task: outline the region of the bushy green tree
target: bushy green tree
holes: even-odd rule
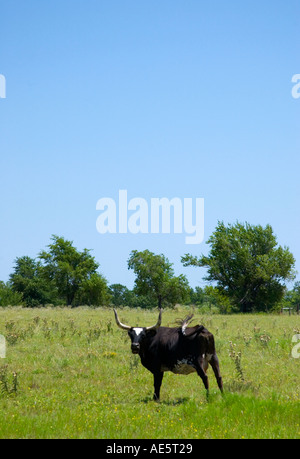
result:
[[[243,312],[268,310],[274,307],[283,297],[285,290],[284,281],[294,279],[294,270],[295,260],[288,248],[277,246],[277,241],[270,224],[264,228],[260,225],[254,226],[247,223],[243,224],[239,223],[232,225],[225,226],[223,222],[219,222],[214,232],[208,240],[211,249],[209,255],[197,257],[187,254],[181,258],[184,266],[192,266],[207,267],[208,273],[204,280],[216,283],[216,287],[220,293],[229,299],[236,309]]]
[[[189,288],[188,281],[184,275],[174,276],[174,272],[172,265],[164,255],[156,255],[148,250],[138,252],[137,250],[133,250],[128,261],[128,268],[133,270],[136,275],[134,291],[139,295],[148,297],[153,300],[155,300],[160,308],[163,304],[168,304],[172,306],[178,303],[183,302],[188,298]]]
[[[219,290],[215,287],[208,285],[203,288],[196,286],[194,290],[192,288],[189,295],[190,297],[189,304],[195,305],[204,311],[210,311],[214,310],[216,312],[223,313],[227,313],[232,310],[232,306],[228,298],[221,294]]]
[[[22,305],[23,301],[23,298],[22,293],[13,290],[12,287],[11,282],[6,282],[0,281],[0,306],[7,306],[12,305],[10,306]]]
[[[101,274],[97,273],[93,273],[85,280],[83,280],[79,289],[75,296],[76,304],[80,304],[98,306],[109,304],[110,300],[110,295],[108,289],[106,280]]]
[[[54,303],[57,296],[57,291],[53,282],[48,282],[44,277],[42,273],[43,269],[40,262],[27,256],[16,258],[15,262],[14,271],[10,276],[10,282],[12,290],[17,293],[21,294],[22,302],[24,302],[26,306],[32,307],[49,303]]]
[[[43,264],[43,276],[56,286],[60,298],[62,298],[66,305],[70,305],[74,306],[82,303],[100,305],[106,301],[107,297],[107,283],[104,277],[97,273],[99,265],[91,255],[90,250],[85,249],[81,252],[76,249],[71,241],[66,240],[62,237],[52,235],[52,242],[48,247],[49,251],[41,251],[39,258]]]
[[[109,292],[111,297],[111,301],[113,305],[117,307],[120,306],[128,306],[128,301],[130,301],[131,294],[132,292],[125,286],[121,284],[116,283],[109,286]]]
[[[138,307],[145,309],[150,309],[156,306],[156,300],[151,297],[152,296],[146,295],[139,295],[133,290],[128,289],[127,287],[121,284],[113,284],[109,286],[110,300],[113,305],[117,307],[121,306],[125,306],[133,308]]]
[[[297,308],[296,307],[300,308],[300,281],[296,281],[292,290],[292,295],[291,302],[293,306],[293,307]]]
[[[196,285],[195,289],[191,288],[189,292],[189,304],[200,305],[202,305],[205,299],[205,295],[203,290],[201,287],[197,286]]]
[[[293,289],[289,290],[286,291],[283,298],[281,302],[278,306],[278,309],[285,308],[291,308],[296,311],[299,311],[300,307],[300,283],[299,281],[294,283]]]

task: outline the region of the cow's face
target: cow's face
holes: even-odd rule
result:
[[[114,312],[117,325],[122,329],[128,331],[128,334],[131,340],[131,349],[133,354],[139,354],[142,347],[147,338],[154,336],[161,324],[161,320],[162,310],[159,311],[159,317],[157,322],[154,326],[141,328],[139,327],[131,327],[120,322],[118,315],[116,310],[114,308]]]
[[[147,330],[147,328],[132,327],[128,332],[128,334],[131,340],[131,350],[133,354],[139,354],[144,342],[145,342],[147,338],[153,337],[156,333],[156,330]]]

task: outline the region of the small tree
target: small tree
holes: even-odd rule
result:
[[[133,250],[128,261],[128,268],[133,270],[136,275],[134,291],[139,295],[145,295],[156,300],[159,308],[161,308],[163,303],[168,303],[174,305],[178,302],[182,302],[186,300],[189,293],[189,286],[186,278],[183,274],[175,278],[172,265],[164,255],[156,255],[148,250],[140,252]]]
[[[53,243],[49,245],[49,251],[42,251],[39,256],[40,259],[43,263],[43,276],[55,284],[58,291],[59,296],[64,299],[65,303],[73,306],[83,301],[88,304],[103,302],[107,291],[107,286],[106,281],[97,271],[99,265],[91,255],[89,250],[85,249],[81,252],[74,247],[72,242],[66,240],[53,234],[52,239]]]
[[[199,305],[197,306],[202,305],[205,299],[205,295],[203,290],[201,287],[197,286],[193,290],[191,287],[189,294],[190,299],[189,302],[190,304]]]
[[[277,241],[269,224],[264,229],[261,225],[253,226],[247,223],[244,225],[239,223],[232,225],[225,226],[223,222],[219,222],[217,228],[208,241],[211,247],[210,255],[197,257],[188,254],[181,258],[185,266],[208,267],[208,276],[204,279],[212,282],[216,282],[216,286],[220,293],[228,298],[238,310],[244,312],[266,310],[273,308],[283,297],[285,289],[284,281],[293,279],[295,259],[288,248],[277,247]]]
[[[10,306],[22,305],[23,301],[23,297],[22,293],[13,290],[10,282],[5,283],[2,281],[0,281],[0,306],[5,306],[12,305]]]
[[[298,282],[295,282],[292,292],[292,302],[293,306],[299,310],[300,306],[300,281],[296,281]]]
[[[43,305],[53,302],[57,294],[55,287],[50,281],[49,283],[43,278],[41,263],[27,256],[16,258],[15,263],[14,271],[10,276],[11,289],[15,292],[21,294],[22,300],[27,306],[32,307],[42,304]]]
[[[138,307],[146,309],[150,309],[154,307],[157,302],[147,295],[137,295],[136,291],[128,289],[126,286],[119,284],[113,284],[109,286],[110,299],[112,304],[117,307],[121,306],[125,306],[133,308]]]
[[[107,282],[105,278],[101,274],[97,273],[93,273],[89,278],[83,281],[77,293],[75,298],[76,304],[83,304],[97,306],[105,305],[109,303],[110,299],[110,295],[107,286]]]
[[[296,281],[292,290],[287,290],[281,303],[280,308],[286,307],[287,308],[292,308],[297,311],[299,311],[300,305],[300,283],[298,280],[297,283]]]
[[[131,299],[132,293],[127,287],[121,284],[113,284],[109,286],[109,292],[111,296],[111,301],[113,305],[117,307],[120,306],[128,306]]]

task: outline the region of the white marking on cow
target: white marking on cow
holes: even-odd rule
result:
[[[142,331],[143,331],[143,328],[137,328],[139,327],[135,328],[134,329],[134,330],[137,336],[139,336]]]
[[[188,374],[196,371],[190,360],[186,359],[182,359],[181,361],[178,361],[172,370],[173,373],[177,374],[181,374],[186,375]]]
[[[211,359],[213,354],[202,354],[202,358],[207,360],[209,362]]]

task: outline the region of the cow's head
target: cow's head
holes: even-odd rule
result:
[[[114,312],[117,325],[122,329],[128,331],[128,334],[131,340],[131,349],[133,354],[139,354],[141,348],[143,344],[147,337],[155,335],[156,330],[160,327],[161,323],[162,310],[160,308],[159,317],[157,322],[154,326],[148,327],[131,327],[127,325],[122,324],[119,319],[116,311],[114,308]]]

